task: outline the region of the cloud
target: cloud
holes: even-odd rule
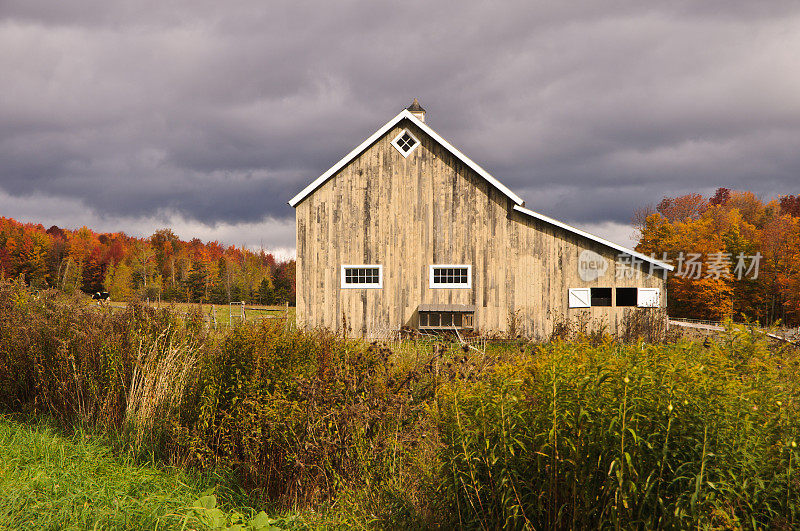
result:
[[[47,218],[60,225],[120,223],[108,230],[140,230],[159,222],[177,223],[189,230],[236,239],[237,230],[243,243],[293,247],[286,231],[294,212],[285,202],[417,96],[428,110],[429,123],[442,135],[527,200],[530,207],[565,221],[612,228],[626,224],[635,208],[669,195],[698,191],[709,194],[718,186],[748,189],[767,197],[796,192],[800,159],[800,72],[795,65],[800,46],[800,9],[794,2],[568,2],[491,4],[463,2],[380,4],[361,0],[330,3],[235,1],[44,2],[33,0],[5,0],[0,31],[0,189],[5,197],[0,215],[8,215],[15,201],[30,206],[29,219]],[[52,210],[38,209],[27,198],[62,205]]]

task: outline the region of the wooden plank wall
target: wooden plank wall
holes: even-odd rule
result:
[[[510,312],[518,311],[518,324],[526,335],[543,338],[551,333],[554,320],[586,312],[595,323],[604,323],[613,331],[619,326],[623,308],[610,307],[579,310],[566,308],[569,287],[659,287],[662,291],[661,305],[666,305],[666,283],[659,269],[652,277],[645,266],[638,279],[615,278],[616,251],[512,210],[513,202],[412,124],[405,119],[297,206],[297,320],[303,326],[340,330],[344,323],[355,335],[366,335],[416,325],[416,309],[419,304],[472,304],[477,306],[476,324],[482,332],[503,331],[508,328]],[[429,289],[428,269],[431,264],[472,264],[472,289]],[[341,289],[341,264],[383,264],[383,289]],[[611,261],[607,275],[593,282],[585,282],[578,276],[578,254],[588,248]],[[390,143],[406,127],[422,142],[406,159]]]

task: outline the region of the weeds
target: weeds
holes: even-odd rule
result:
[[[533,354],[502,365],[476,385],[455,381],[440,394],[443,472],[440,483],[460,526],[480,527],[589,528],[611,525],[615,528],[767,527],[798,521],[797,483],[800,478],[790,465],[797,460],[796,441],[800,427],[797,414],[796,354],[768,352],[765,343],[734,329],[723,344],[734,342],[733,355],[719,346],[708,349],[699,344],[682,343],[672,346],[627,346],[611,343],[595,347],[587,343],[556,343],[542,347]]]
[[[609,528],[759,527],[792,528],[800,515],[798,460],[800,388],[796,376],[800,365],[795,351],[771,349],[763,337],[735,325],[717,341],[648,345],[633,324],[629,344],[620,343],[586,320],[559,325],[553,336],[572,336],[543,345],[515,341],[478,348],[445,341],[370,344],[322,331],[302,332],[274,322],[245,323],[216,333],[203,324],[202,317],[183,319],[171,312],[134,304],[119,312],[97,307],[53,291],[32,292],[19,283],[0,283],[0,405],[7,411],[50,416],[68,431],[107,434],[120,453],[229,477],[255,502],[285,509],[315,508],[314,527]],[[191,524],[214,520],[230,525],[276,525],[266,516],[220,509],[208,499],[177,514]]]
[[[625,311],[622,320],[621,340],[626,343],[630,343],[642,340],[651,343],[655,343],[664,341],[667,331],[668,318],[665,309],[661,308],[633,308]]]

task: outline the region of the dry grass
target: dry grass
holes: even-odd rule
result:
[[[176,344],[167,330],[156,338],[154,342],[147,347],[140,346],[132,377],[130,383],[123,426],[132,438],[135,448],[138,452],[147,444],[152,444],[153,439],[164,435],[161,431],[165,423],[176,419],[183,403],[185,392],[192,379],[196,377],[196,369],[199,355],[197,346],[184,339]]]

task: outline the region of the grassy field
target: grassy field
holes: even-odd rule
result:
[[[269,518],[248,508],[223,512],[215,509],[214,498],[233,500],[237,497],[222,478],[205,478],[190,470],[140,463],[122,457],[102,439],[83,434],[66,437],[48,423],[22,423],[0,416],[0,529],[182,529],[215,528],[214,524],[251,523],[269,524],[278,528],[289,527],[295,518]],[[250,529],[268,529],[266,525],[254,525]]]
[[[294,322],[295,308],[282,305],[257,305],[245,304],[243,319],[241,306],[220,305],[174,302],[164,302],[158,303],[147,301],[144,303],[154,308],[170,308],[179,315],[185,315],[191,312],[199,312],[206,317],[208,323],[213,327],[215,317],[217,328],[225,327],[245,321],[251,322],[263,319],[283,319],[288,315],[290,322]],[[111,307],[117,309],[123,309],[127,306],[127,302],[120,302],[112,301],[107,304]],[[90,304],[97,305],[95,301]]]

